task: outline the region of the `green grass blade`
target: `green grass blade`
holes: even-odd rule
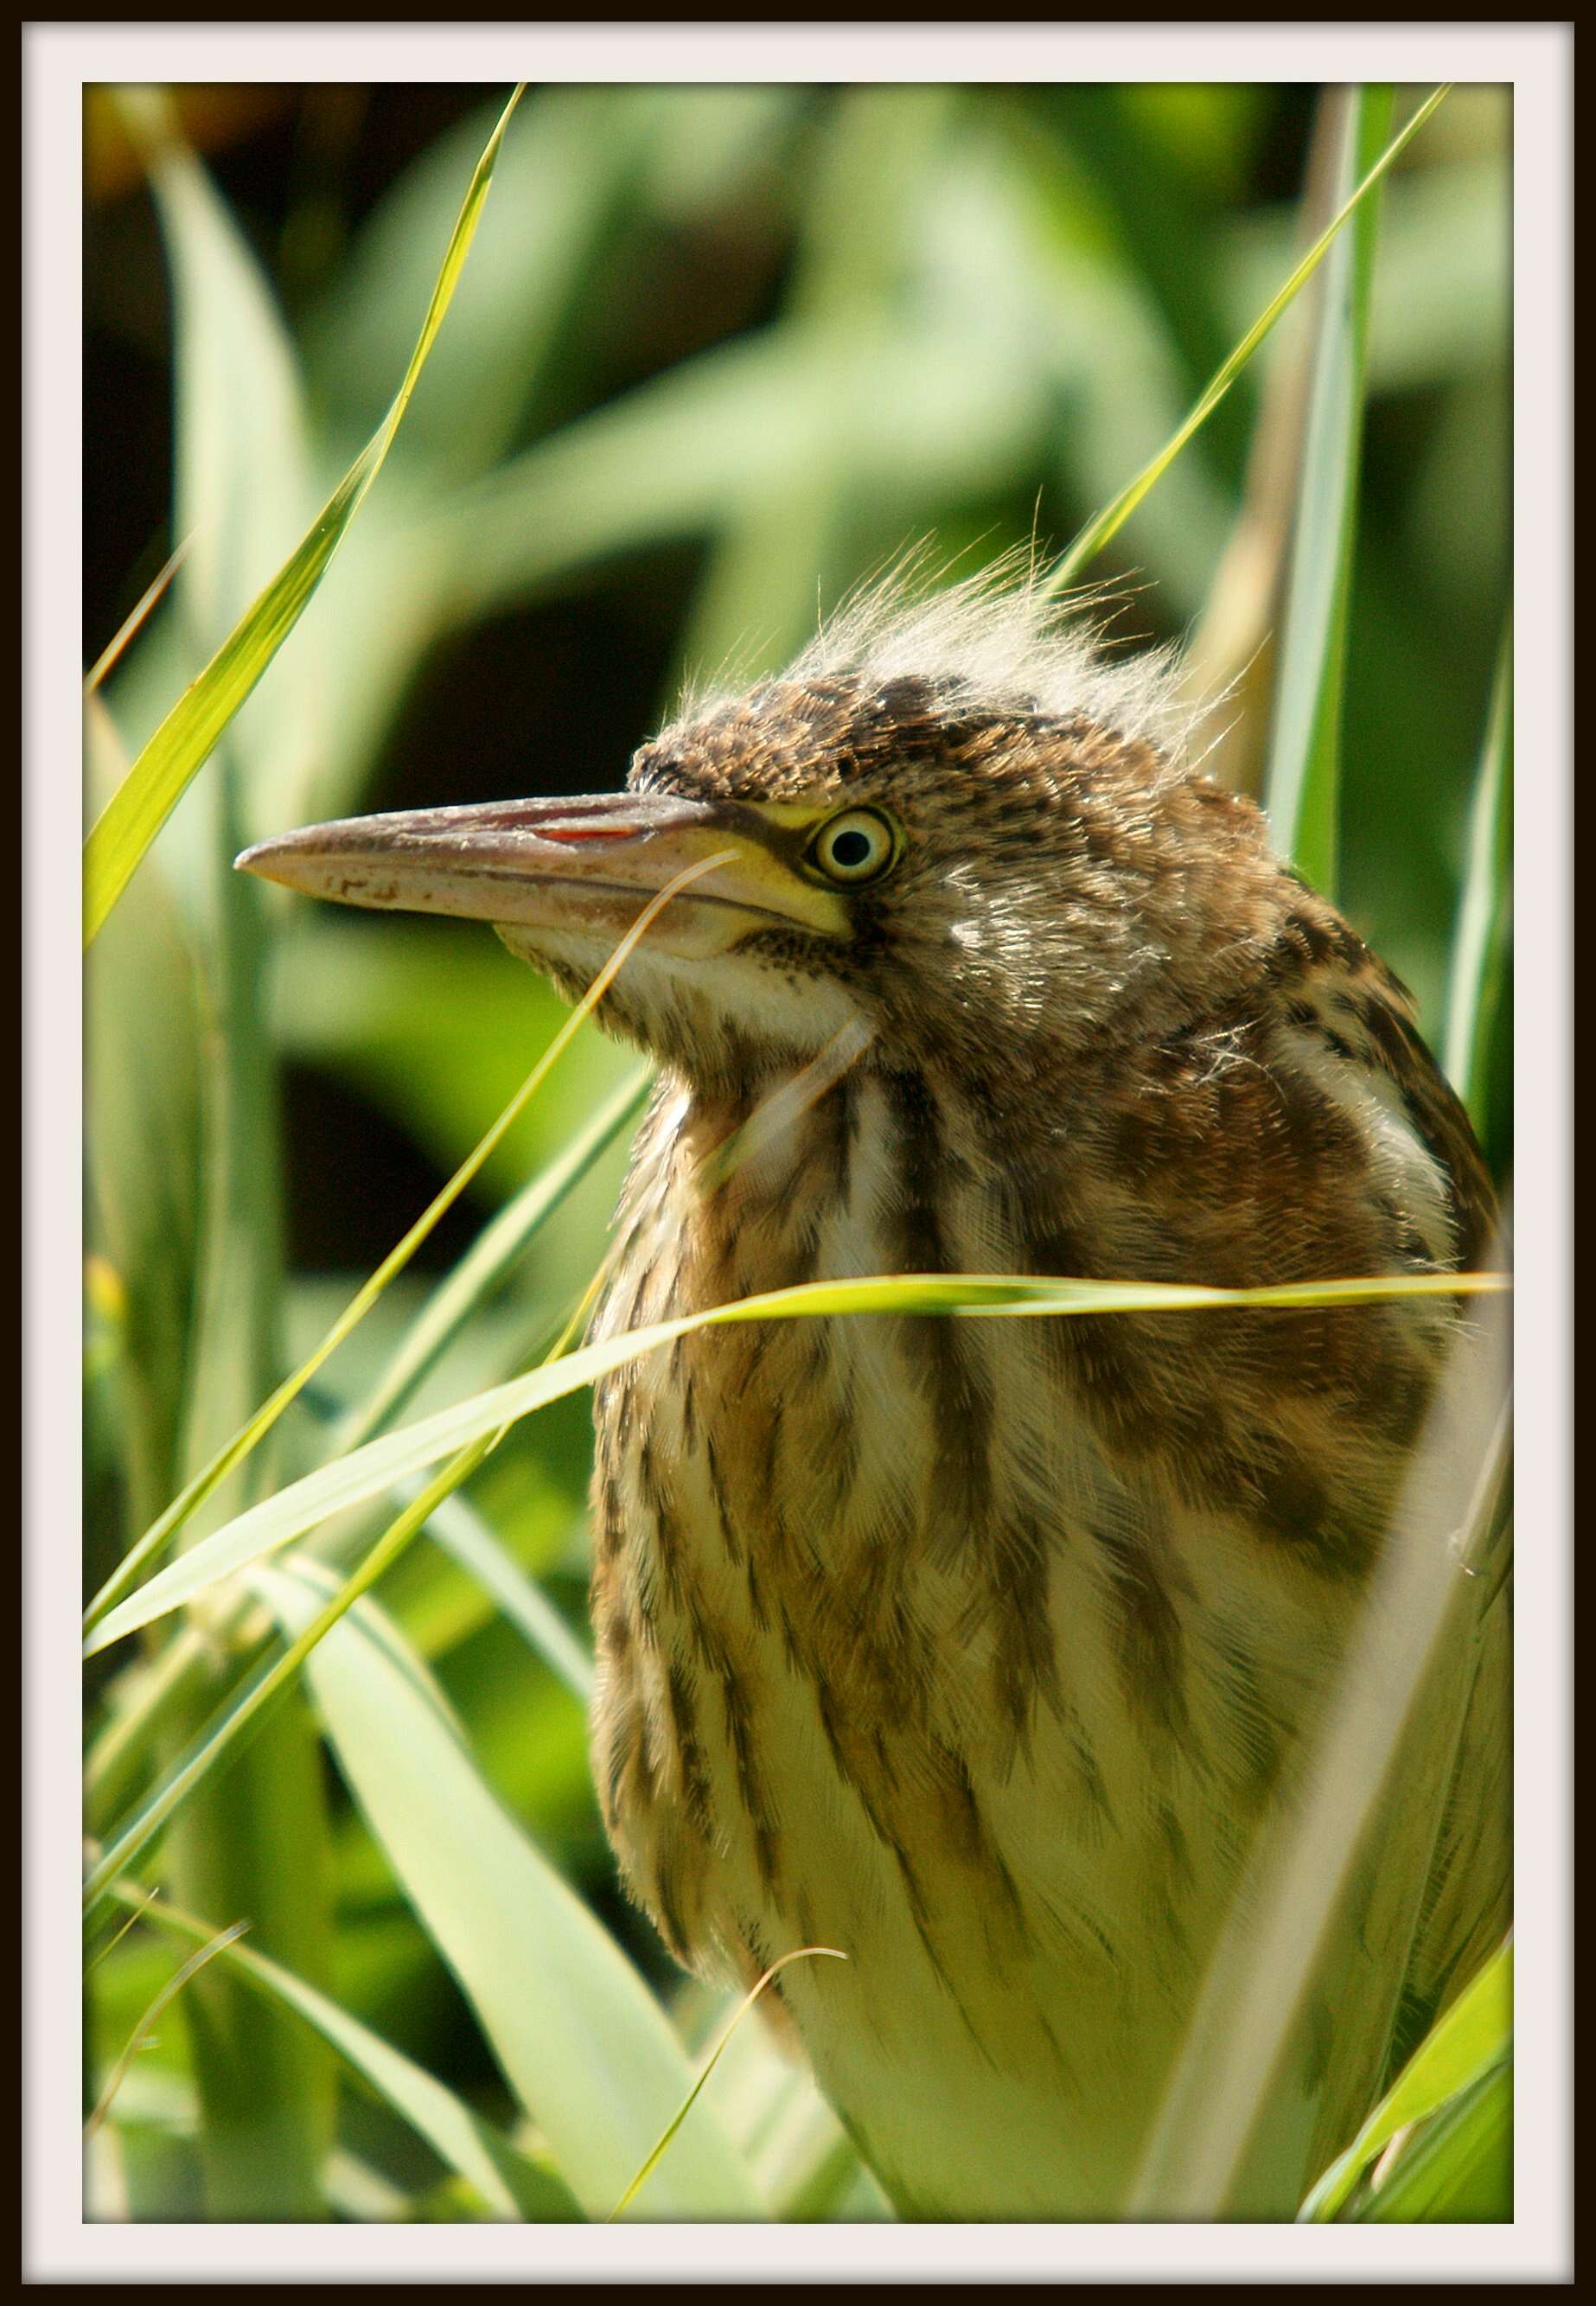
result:
[[[1364,196],[1325,264],[1265,796],[1276,844],[1322,893],[1335,895],[1346,629],[1353,576],[1370,323],[1379,209],[1378,184]],[[1395,99],[1390,86],[1349,90],[1337,191],[1339,204],[1367,176],[1387,138]]]
[[[1351,2215],[1350,2223],[1506,2223],[1513,2216],[1512,2126],[1513,2072],[1511,2059],[1506,2056],[1442,2107],[1402,2152],[1387,2179]]]
[[[507,1426],[649,1351],[708,1326],[748,1321],[888,1312],[1024,1317],[1233,1309],[1290,1310],[1383,1302],[1406,1297],[1493,1294],[1509,1285],[1504,1274],[1435,1274],[1230,1290],[1163,1284],[995,1276],[903,1275],[807,1284],[727,1304],[601,1340],[371,1442],[297,1482],[191,1548],[103,1618],[89,1633],[84,1653],[92,1655],[351,1506],[365,1503],[386,1488],[457,1450],[486,1446]]]
[[[179,1527],[252,1450],[336,1349],[350,1335],[497,1148],[590,1016],[633,950],[678,892],[722,859],[714,857],[687,867],[652,898],[633,923],[508,1104],[407,1233],[357,1292],[311,1354],[200,1471],[126,1555],[88,1606],[84,1625],[92,1627]]]
[[[198,1473],[119,1564],[89,1606],[84,1623],[92,1626],[129,1586],[139,1571],[268,1433],[329,1358],[361,1322],[396,1275],[403,1269],[507,1134],[569,1043],[582,1013],[575,1012],[484,1136],[396,1246],[355,1294],[309,1356]]]
[[[1445,83],[1436,89],[1389,144],[1218,369],[1182,423],[1157,454],[1080,534],[1051,573],[1049,588],[1056,593],[1071,585],[1122,525],[1219,404],[1333,245],[1343,227],[1449,92]]]
[[[474,2187],[497,2216],[543,2222],[580,2216],[574,2200],[554,2178],[533,2164],[442,2083],[294,1972],[245,1945],[212,1940],[209,1925],[158,1899],[150,1902],[118,1885],[115,1896],[139,1910],[139,1918],[180,1937],[208,1942],[255,1992],[303,2019],[451,2170]]]
[[[298,620],[382,465],[447,310],[481,218],[503,135],[522,91],[516,87],[483,153],[457,219],[409,366],[385,418],[292,555],[151,737],[89,836],[84,858],[84,942],[92,942],[169,813]]]
[[[318,1647],[307,1668],[312,1695],[354,1797],[423,1924],[461,1984],[510,2083],[546,2138],[559,2166],[587,2213],[601,2216],[615,2200],[695,2080],[689,2063],[651,1991],[614,1943],[499,1805],[467,1754],[356,1620],[347,1619]],[[644,2214],[658,2217],[760,2217],[765,2206],[709,2107],[700,2105],[647,2190]],[[263,1580],[286,1633],[313,1624],[317,1595],[291,1572],[269,1572]]]
[[[839,1949],[815,1946],[796,1949],[770,1966],[738,2007],[679,2106],[610,2213],[607,2223],[614,2223],[623,2217],[661,2163],[711,2077],[738,2028],[777,1976],[793,1961],[818,1957],[845,1960],[849,1957]]]
[[[461,1498],[452,1497],[434,1509],[428,1530],[432,1541],[487,1593],[505,1618],[585,1707],[593,1695],[593,1660],[555,1606],[500,1544],[479,1516]]]
[[[262,895],[231,872],[251,797],[273,779],[277,759],[303,742],[306,657],[302,650],[280,677],[275,715],[246,714],[230,728],[185,826],[184,878],[199,930],[209,1031],[201,1074],[203,1168],[197,1254],[192,1270],[192,1328],[182,1397],[180,1473],[204,1461],[269,1388],[281,1367],[277,1320],[282,1271],[277,1081],[261,1017],[269,930]],[[125,101],[153,119],[150,176],[173,286],[175,532],[192,539],[175,598],[175,613],[203,656],[214,652],[295,540],[315,505],[296,355],[268,279],[201,166],[168,129],[168,100],[149,90]],[[184,1996],[206,2214],[213,2219],[315,2219],[327,2214],[320,2180],[335,2116],[335,2074],[325,2046],[245,1993],[226,1969],[209,1969]],[[246,1913],[264,1950],[314,1977],[332,1961],[324,1786],[308,1718],[287,1706],[168,1849],[168,1877],[177,1895],[202,1912]],[[199,1719],[238,1670],[215,1652],[193,1694]],[[253,1482],[214,1506],[221,1519],[270,1482],[258,1462]],[[273,1861],[285,1846],[296,1852],[292,1877]]]
[[[94,698],[163,597],[185,559],[193,539],[187,537],[177,545],[85,676],[83,685],[86,703]]]
[[[1510,614],[1501,647],[1471,814],[1467,858],[1453,945],[1442,1065],[1483,1140],[1485,1132],[1489,1053],[1501,1014],[1511,924],[1514,761],[1512,629]]]
[[[211,657],[299,541],[323,493],[313,443],[314,420],[303,389],[297,349],[266,267],[207,171],[178,131],[170,94],[148,89],[123,91],[118,105],[142,145],[170,282],[174,383],[172,529],[190,541],[172,596],[172,617],[185,670]],[[229,765],[239,781],[234,804],[262,804],[303,755],[324,671],[319,636],[309,634],[277,672],[269,706],[245,711],[230,728]],[[181,885],[198,859],[189,844],[199,839],[219,846],[215,776],[169,862]]]
[[[1316,2183],[1299,2213],[1300,2222],[1323,2222],[1335,2217],[1353,2191],[1359,2178],[1403,2130],[1434,2114],[1450,2097],[1472,2086],[1506,2056],[1511,2045],[1513,2023],[1513,1949],[1510,1940],[1489,1962],[1431,2030],[1349,2147]]]
[[[256,1447],[329,1357],[358,1325],[393,1277],[403,1269],[519,1114],[559,1051],[558,1045],[544,1058],[478,1146],[353,1298],[310,1355],[194,1476],[121,1562],[90,1603],[84,1618],[87,1627],[98,1622],[119,1594],[125,1593],[139,1571]]]
[[[201,1226],[203,1134],[205,992],[193,941],[162,869],[147,874],[98,950],[84,961],[86,1226],[91,1247],[116,1276],[119,1324],[127,1341],[118,1378],[123,1426],[119,1467],[130,1529],[141,1528],[180,1480],[185,1381],[192,1354],[196,1265]],[[104,700],[96,694],[86,702],[85,733],[90,790],[108,789],[126,761]],[[96,1530],[84,1556],[90,1577],[104,1576],[127,1533]]]
[[[494,1293],[547,1220],[581,1181],[640,1106],[653,1077],[652,1065],[636,1071],[549,1166],[522,1188],[488,1226],[438,1289],[405,1335],[379,1381],[339,1435],[343,1448],[354,1448],[380,1429],[407,1401],[463,1328]]]
[[[1144,2216],[1152,2203],[1204,2205],[1203,2216],[1248,2216],[1285,2185],[1299,2200],[1311,2174],[1301,2164],[1328,2072],[1306,2016],[1316,1991],[1348,1996],[1347,2025],[1361,2028],[1378,2071],[1397,2016],[1401,1973],[1374,1950],[1411,1945],[1480,1659],[1479,1633],[1491,1583],[1473,1571],[1499,1514],[1511,1443],[1508,1305],[1487,1302],[1450,1352],[1389,1515],[1379,1564],[1359,1608],[1298,1797],[1260,1835],[1233,1898],[1122,2215]],[[1425,1865],[1387,1872],[1379,1858],[1397,1820],[1412,1823]]]
[[[184,1961],[151,2000],[133,2028],[124,2048],[114,2064],[84,2127],[85,2142],[92,2137],[108,2114],[115,2095],[156,2020],[186,1986],[209,1962],[235,1943],[250,1926],[242,1920],[219,1932],[207,1936],[205,1943]]]
[[[224,1760],[234,1758],[244,1741],[259,1730],[320,1639],[404,1551],[440,1502],[451,1494],[487,1456],[495,1437],[491,1432],[461,1451],[397,1518],[317,1616],[279,1657],[263,1662],[146,1798],[134,1815],[123,1825],[90,1871],[84,1886],[84,1909],[90,1911],[149,1844],[185,1806]]]
[[[192,1622],[180,1628],[153,1656],[132,1655],[107,1692],[104,1721],[87,1749],[81,1778],[87,1831],[98,1836],[125,1805],[132,1786],[148,1772],[152,1754],[171,1749],[172,1737],[193,1723],[214,1670],[214,1643],[207,1628]]]

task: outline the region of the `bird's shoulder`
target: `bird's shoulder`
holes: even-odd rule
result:
[[[1328,903],[1294,882],[1226,957],[1206,999],[1131,1051],[1113,1052],[1072,1103],[1074,1127],[1061,1145],[1061,1168],[1103,1180],[1107,1203],[1135,1204],[1127,1219],[1150,1251],[1161,1241],[1169,1277],[1242,1285],[1361,1274],[1466,1268],[1479,1260],[1496,1211],[1490,1182],[1467,1117],[1421,1035],[1410,992]]]

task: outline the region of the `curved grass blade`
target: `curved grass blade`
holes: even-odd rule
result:
[[[189,1983],[209,1961],[235,1942],[250,1926],[241,1920],[212,1936],[190,1956],[156,1994],[135,2026],[124,2050],[115,2063],[95,2105],[83,2126],[85,2141],[90,2139],[104,2120],[118,2090],[137,2054],[146,2045],[150,2028]]]
[[[386,415],[301,542],[149,739],[89,836],[84,857],[84,944],[91,943],[171,810],[297,622],[383,464],[448,306],[481,218],[505,131],[523,90],[516,86],[478,164],[457,219],[410,363]]]
[[[116,1884],[113,1895],[137,1909],[134,1917],[181,1937],[209,1941],[209,1951],[221,1953],[243,1981],[263,1996],[294,2011],[325,2039],[404,2122],[429,2144],[443,2162],[476,2190],[491,2211],[501,2218],[550,2222],[580,2216],[575,2201],[555,2178],[537,2166],[438,2080],[298,1976],[229,1935],[213,1941],[209,1925],[160,1900],[141,1899],[136,1889]]]
[[[1233,1290],[1169,1284],[1002,1276],[902,1275],[807,1284],[708,1309],[598,1341],[371,1442],[289,1486],[197,1543],[100,1620],[85,1641],[85,1655],[92,1655],[350,1507],[366,1502],[388,1486],[457,1450],[488,1447],[506,1427],[642,1354],[703,1328],[755,1320],[877,1313],[933,1313],[977,1318],[1063,1316],[1157,1311],[1289,1310],[1387,1302],[1396,1298],[1491,1294],[1511,1285],[1503,1272],[1373,1277]]]
[[[319,1578],[329,1599],[316,1623],[286,1654],[260,1661],[120,1826],[85,1883],[85,1906],[90,1909],[106,1894],[119,1870],[130,1866],[216,1770],[259,1728],[321,1635],[363,1595],[423,1527],[482,1583],[516,1628],[584,1705],[592,1688],[592,1661],[559,1614],[453,1493],[496,1447],[498,1434],[490,1434],[465,1450],[423,1490],[417,1482],[395,1485],[412,1493],[405,1508],[342,1587],[305,1563],[300,1574]],[[174,1660],[180,1686],[187,1682],[190,1663],[204,1663],[209,1646],[203,1627],[191,1626],[172,1644],[155,1670]],[[145,1732],[168,1693],[158,1684],[136,1727]],[[103,1755],[95,1781],[103,1794],[108,1763]],[[430,1687],[430,1701],[441,1707],[441,1697]]]
[[[115,1948],[135,1926],[149,1906],[159,1894],[158,1884],[143,1891],[130,1887],[125,1902],[131,1907],[126,1917],[116,1927],[108,1940],[85,1961],[83,1974],[86,1978],[115,1952]]]
[[[588,2215],[602,2216],[694,2082],[689,2062],[653,1993],[614,1942],[501,1806],[465,1748],[416,1695],[414,1682],[355,1618],[347,1618],[317,1649],[308,1669],[312,1694],[350,1789],[420,1919],[462,1986],[511,2086],[546,2138],[559,2167]],[[702,2106],[649,2189],[644,2214],[657,2217],[764,2217],[766,2205],[712,2111]],[[318,1591],[291,1571],[269,1571],[261,1581],[286,1634],[313,1624]]]
[[[1220,402],[1332,246],[1342,228],[1448,93],[1449,84],[1438,86],[1389,144],[1216,372],[1177,431],[1151,460],[1080,533],[1050,573],[1046,589],[1057,594],[1071,585],[1120,529]]]
[[[1514,2011],[1512,1942],[1510,1938],[1432,2028],[1352,2143],[1314,2185],[1298,2214],[1299,2222],[1322,2222],[1334,2218],[1353,2192],[1359,2178],[1403,2131],[1435,2114],[1449,2099],[1477,2082],[1506,2056],[1511,2046]]]
[[[738,2027],[781,1970],[797,1960],[820,1956],[848,1960],[849,1957],[839,1949],[815,1946],[794,1949],[768,1968],[735,2011],[688,2092],[638,2172],[610,2214],[607,2223],[614,2223],[623,2216],[659,2165],[714,2070]]]
[[[1455,936],[1447,996],[1443,1067],[1482,1139],[1485,1135],[1488,1059],[1502,1003],[1511,922],[1514,761],[1512,620],[1509,614],[1498,665],[1471,816],[1467,859]]]

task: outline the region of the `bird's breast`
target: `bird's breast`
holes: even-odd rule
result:
[[[787,1971],[786,1994],[835,2096],[858,2104],[843,2072],[862,2045],[897,2072],[969,2071],[972,2089],[1003,2073],[1008,2119],[1033,2080],[1038,2114],[1064,2088],[1125,2093],[1138,2043],[1154,2061],[1233,1883],[1288,1721],[1327,1647],[1322,1616],[1262,1590],[1250,1549],[1217,1525],[1196,1550],[1182,1544],[1183,1508],[1147,1467],[1117,1461],[1080,1403],[1079,1367],[1054,1323],[868,1315],[721,1327],[696,1333],[608,1378],[598,1394],[595,1764],[609,1825],[634,1885],[682,1960],[749,1975],[802,1943],[834,1945],[850,1959]],[[681,1089],[657,1106],[636,1163],[602,1330],[608,1333],[809,1279],[903,1270],[1025,1269],[1003,1183],[926,1085],[865,1076],[706,1193],[701,1166],[736,1116],[707,1115]]]

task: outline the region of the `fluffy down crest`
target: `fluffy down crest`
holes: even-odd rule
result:
[[[782,673],[753,683],[730,670],[687,690],[671,723],[639,759],[637,781],[652,784],[675,748],[700,730],[749,721],[767,701],[784,705],[802,690],[833,698],[845,694],[862,702],[909,688],[935,698],[935,713],[950,728],[990,716],[1088,725],[1131,746],[1146,744],[1165,772],[1182,772],[1190,732],[1205,713],[1183,692],[1174,647],[1112,653],[1104,622],[1089,615],[1107,596],[1082,592],[1061,600],[1031,551],[1016,549],[958,583],[938,585],[925,551],[911,553],[847,596]]]

